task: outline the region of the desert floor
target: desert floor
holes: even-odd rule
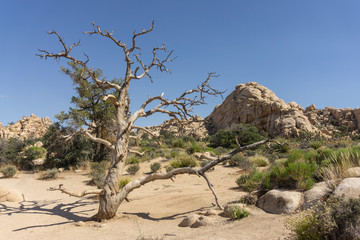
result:
[[[188,228],[177,227],[183,218],[192,213],[203,213],[210,209],[217,209],[213,205],[215,201],[204,179],[196,176],[183,175],[175,177],[175,182],[168,180],[155,181],[133,191],[129,196],[130,202],[124,202],[120,207],[116,218],[102,223],[90,222],[85,220],[97,212],[97,200],[87,197],[79,199],[56,191],[46,191],[51,187],[61,185],[76,192],[94,188],[86,184],[88,177],[86,172],[61,172],[59,179],[47,181],[38,179],[38,174],[19,174],[13,179],[0,179],[0,186],[22,192],[26,201],[18,202],[0,202],[0,240],[24,239],[28,240],[57,239],[78,240],[83,239],[90,240],[94,239],[103,240],[128,239],[187,239],[252,239],[285,239],[289,233],[285,226],[286,216],[269,214],[255,207],[251,207],[251,215],[243,220],[231,221],[220,215],[212,216],[217,223],[213,226],[208,226],[197,228]],[[217,166],[216,170],[208,173],[209,180],[213,183],[221,204],[239,199],[245,193],[237,190],[235,180],[239,175],[239,169],[221,166]],[[147,173],[141,169],[149,169],[149,163],[143,163],[139,172],[133,179]],[[81,226],[76,226],[78,221],[85,221]]]

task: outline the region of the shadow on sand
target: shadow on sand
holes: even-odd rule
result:
[[[77,208],[93,204],[95,200],[87,199],[81,199],[72,203],[65,204],[60,203],[56,200],[52,201],[25,201],[19,202],[19,205],[15,207],[11,206],[8,206],[4,204],[0,204],[0,217],[3,215],[28,214],[51,215],[55,216],[59,216],[65,219],[65,221],[56,223],[38,225],[34,225],[16,229],[13,230],[14,232],[19,231],[36,228],[56,226],[70,223],[80,221],[84,221],[88,220],[91,216],[89,212],[91,212],[96,209],[77,210]]]

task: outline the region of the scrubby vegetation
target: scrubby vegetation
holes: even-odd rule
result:
[[[331,197],[327,202],[320,202],[312,208],[306,211],[304,211],[290,218],[288,222],[288,228],[294,232],[294,237],[299,240],[312,239],[318,240],[327,239],[360,239],[360,199],[352,199],[346,200],[342,198]]]
[[[7,165],[9,166],[6,166],[2,169],[0,171],[3,175],[4,178],[10,178],[14,177],[17,172],[17,171],[16,167],[12,165]]]

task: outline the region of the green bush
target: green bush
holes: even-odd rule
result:
[[[208,146],[215,148],[221,147],[226,148],[230,148],[234,146],[234,144],[236,144],[234,135],[228,130],[224,130],[220,129],[222,130],[218,130],[214,135],[210,136],[210,145]]]
[[[138,172],[140,168],[139,164],[131,164],[126,170],[130,175],[134,175]]]
[[[320,202],[312,208],[308,210],[295,215],[289,219],[287,227],[294,232],[294,238],[299,239],[360,239],[360,199],[353,199],[345,200],[344,198],[340,198],[331,197],[326,203]]]
[[[104,185],[106,175],[106,171],[108,166],[108,162],[107,161],[104,161],[100,162],[95,162],[91,163],[90,179],[89,184],[97,186],[98,188],[102,188]]]
[[[3,170],[2,168],[1,173],[2,173],[4,178],[10,178],[14,177],[17,172],[17,170],[15,166],[9,165],[10,166],[6,166]]]
[[[46,149],[42,147],[30,146],[32,147],[30,147],[25,151],[25,155],[28,160],[32,160],[37,159],[43,157],[46,151]]]
[[[25,146],[25,142],[24,141],[20,139],[12,138],[8,139],[0,138],[0,164],[12,164],[18,166],[19,166],[19,163],[23,157],[23,150]]]
[[[285,162],[284,166],[278,165],[273,166],[267,174],[263,181],[263,187],[268,190],[279,187],[282,187],[290,189],[296,189],[309,190],[315,183],[315,174],[317,167],[316,163],[296,162]]]
[[[152,173],[155,173],[160,170],[161,166],[162,165],[158,162],[156,162],[152,164],[151,163],[150,168]]]
[[[49,169],[45,172],[41,174],[40,179],[44,180],[55,179],[58,177],[59,171],[55,168],[51,169]]]
[[[266,173],[258,170],[258,168],[254,167],[253,168],[249,174],[243,175],[240,176],[236,181],[237,185],[241,188],[248,192],[252,192],[252,191],[260,189],[263,181],[266,175]]]
[[[171,146],[175,148],[184,148],[186,144],[186,142],[181,138],[177,138],[179,139],[175,139],[171,142]]]
[[[169,172],[173,170],[174,168],[170,165],[169,165],[165,167],[166,172]]]
[[[314,150],[321,148],[319,147],[323,146],[324,143],[321,141],[313,141],[311,142],[310,142],[309,146],[314,149],[316,149]]]
[[[174,168],[189,167],[193,167],[197,166],[197,163],[193,156],[185,155],[179,155],[174,161],[170,162],[170,165]]]
[[[125,165],[134,164],[139,164],[140,160],[136,157],[135,156],[131,156],[128,158],[127,159],[125,163]]]
[[[193,144],[187,148],[186,151],[188,154],[192,154],[196,152],[203,152],[203,148],[195,144]]]

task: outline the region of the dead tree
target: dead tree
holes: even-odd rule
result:
[[[166,64],[174,60],[172,57],[173,51],[168,51],[164,44],[160,47],[153,48],[152,53],[152,60],[149,64],[145,64],[140,57],[141,50],[136,44],[137,37],[153,32],[154,22],[148,30],[143,29],[139,34],[134,30],[130,47],[114,37],[113,33],[102,29],[93,22],[93,30],[84,34],[98,35],[111,41],[122,50],[125,58],[126,69],[122,84],[118,84],[103,80],[98,79],[92,67],[88,67],[89,57],[85,54],[86,60],[81,60],[72,56],[71,52],[73,48],[79,46],[80,42],[67,46],[58,32],[54,31],[48,33],[51,35],[55,35],[62,46],[62,51],[58,53],[52,53],[45,50],[39,50],[38,56],[45,59],[52,58],[58,60],[63,58],[83,68],[83,77],[86,79],[91,79],[96,82],[99,88],[113,90],[117,94],[104,96],[104,101],[110,101],[115,107],[114,117],[115,121],[116,137],[114,144],[104,139],[96,138],[84,129],[79,132],[93,141],[104,145],[111,150],[111,161],[105,181],[103,189],[96,191],[85,191],[80,194],[72,193],[61,186],[56,188],[52,188],[52,190],[59,190],[70,195],[79,197],[91,194],[100,194],[100,199],[98,213],[92,218],[98,220],[109,219],[113,218],[116,214],[118,207],[131,191],[151,181],[162,179],[170,179],[176,175],[181,174],[193,174],[204,177],[215,196],[216,196],[205,174],[209,169],[247,147],[240,148],[226,156],[221,158],[215,159],[204,167],[200,169],[184,168],[175,169],[165,174],[153,174],[141,178],[127,184],[124,188],[120,189],[119,181],[123,172],[125,161],[130,150],[128,149],[131,131],[138,128],[134,123],[140,118],[147,117],[157,113],[167,114],[170,118],[175,118],[179,120],[191,117],[191,110],[196,105],[205,104],[205,95],[217,95],[222,93],[211,87],[210,80],[215,77],[215,73],[209,73],[208,77],[198,87],[182,93],[179,97],[170,100],[165,98],[163,92],[161,95],[148,98],[136,112],[130,114],[130,100],[128,97],[128,92],[132,81],[147,78],[152,82],[153,80],[150,74],[151,69],[156,68],[162,72],[169,72]],[[150,108],[148,105],[158,103],[155,107]],[[159,57],[160,52],[165,55],[164,59]],[[262,144],[264,142],[260,142],[254,145]]]

